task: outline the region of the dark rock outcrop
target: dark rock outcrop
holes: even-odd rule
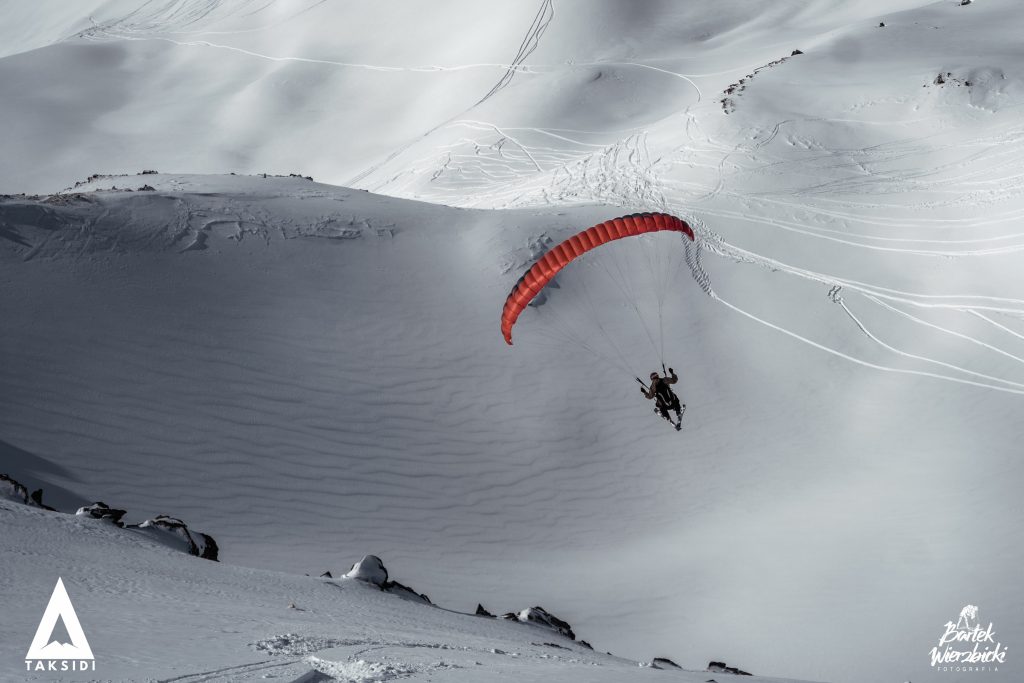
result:
[[[426,594],[419,593],[410,587],[395,581],[390,581],[388,572],[379,557],[372,555],[366,555],[358,562],[353,564],[351,568],[342,578],[356,579],[376,585],[383,591],[395,594],[401,597],[426,604],[432,604],[429,598]]]
[[[723,110],[727,114],[733,113],[736,109],[736,98],[739,97],[758,73],[766,69],[772,68],[784,63],[792,57],[804,54],[800,49],[794,49],[789,56],[782,57],[756,69],[737,82],[729,85],[723,92],[723,96],[720,100]]]
[[[479,602],[474,615],[492,618],[496,616],[487,610],[486,610]]]
[[[42,502],[43,491],[41,488],[34,491],[29,495],[32,504],[38,507],[51,511],[58,511],[54,508],[46,505]]]
[[[136,525],[125,526],[121,520],[127,511],[110,507],[104,502],[98,501],[77,509],[75,515],[107,520],[120,527],[144,533],[166,545],[178,548],[203,559],[218,561],[219,553],[218,545],[213,537],[201,532],[191,531],[183,521],[163,515]],[[43,489],[37,489],[30,494],[25,486],[6,474],[0,474],[0,498],[56,512],[53,508],[42,503]]]
[[[388,581],[381,587],[384,591],[398,595],[402,597],[427,604],[432,604],[427,594],[419,593],[410,587],[395,581]]]
[[[652,660],[651,667],[657,669],[681,669],[681,667],[669,658],[656,657]]]
[[[6,499],[15,502],[52,511],[56,511],[55,509],[42,503],[42,499],[43,493],[42,489],[37,489],[30,494],[27,488],[12,477],[6,474],[0,474],[0,499]]]
[[[105,519],[110,521],[120,527],[124,526],[120,520],[126,514],[126,510],[112,508],[103,502],[96,502],[92,504],[80,508],[74,513],[78,516],[87,516],[98,519]]]
[[[556,617],[540,606],[536,606],[517,613],[507,613],[502,616],[503,619],[516,620],[525,623],[530,623],[554,630],[571,640],[575,640],[576,637],[570,625],[566,622]]]
[[[150,533],[155,532],[168,534],[179,541],[184,547],[185,551],[200,558],[214,561],[218,561],[219,549],[214,539],[207,534],[189,530],[187,526],[182,520],[163,515],[159,515],[153,519],[145,521],[137,525],[128,525],[128,528]]]
[[[29,494],[27,488],[6,474],[0,474],[0,498],[23,504],[29,504]]]
[[[736,675],[751,676],[752,674],[734,667],[728,666],[723,662],[711,661],[706,669],[708,672],[721,673],[726,673]]]

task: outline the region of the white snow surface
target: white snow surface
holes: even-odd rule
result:
[[[540,627],[469,615],[405,600],[359,580],[329,580],[214,563],[180,553],[103,521],[45,511],[0,501],[0,521],[6,529],[0,540],[4,560],[3,619],[0,623],[0,655],[4,661],[0,681],[88,680],[209,682],[258,681],[365,683],[394,680],[471,682],[478,681],[552,681],[610,683],[626,680],[695,683],[709,679],[707,671],[661,672],[632,661],[593,651]],[[83,631],[96,658],[96,671],[78,675],[25,671],[23,629],[33,631],[53,589],[51,573],[62,576]],[[781,679],[755,677],[752,683],[786,683]],[[5,585],[15,575],[16,591]]]
[[[304,630],[273,610],[325,600],[315,576],[375,553],[393,575],[448,609],[505,612],[543,604],[598,649],[645,661],[660,655],[695,670],[716,659],[755,673],[837,681],[960,680],[929,667],[928,652],[963,605],[978,605],[1010,653],[1001,671],[961,675],[1020,681],[1014,648],[1024,641],[1021,510],[1024,367],[1022,33],[1024,18],[1014,0],[943,2],[488,3],[178,2],[9,3],[0,30],[0,192],[54,193],[95,172],[112,174],[48,199],[11,197],[0,206],[0,468],[64,511],[98,499],[129,511],[126,522],[169,513],[217,539],[222,565],[121,543],[101,522],[5,506],[0,602],[19,606],[1,619],[3,660],[18,665],[57,575],[83,582],[82,601],[117,627],[84,626],[121,678],[177,676],[239,665],[238,647],[295,632],[320,643],[368,637],[340,612],[350,608],[391,643],[422,613],[408,640],[467,644],[444,612],[367,590],[343,599]],[[610,332],[630,342],[630,374],[574,346],[543,343],[538,324],[584,288],[601,302],[616,288],[582,267],[565,273],[544,306],[524,312],[510,349],[497,332],[501,303],[539,246],[611,217],[638,210],[666,210],[691,222],[699,240],[672,286],[665,322],[666,361],[679,371],[686,413],[680,434],[652,415],[631,377],[659,366],[626,310]],[[429,668],[449,657],[370,659],[353,648],[334,660],[316,649],[324,675],[482,680],[460,669]],[[121,579],[107,581],[101,552],[66,550],[73,530],[101,529]],[[190,589],[220,594],[207,629],[173,606]],[[162,644],[144,657],[118,645],[125,633]],[[496,657],[494,675],[542,676]],[[248,580],[269,606],[255,611],[244,600]],[[674,674],[630,668],[607,679]],[[226,173],[312,174],[318,181]]]

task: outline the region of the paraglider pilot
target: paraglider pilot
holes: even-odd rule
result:
[[[656,371],[650,374],[650,386],[640,388],[646,399],[656,399],[656,411],[665,419],[674,424],[676,430],[681,430],[681,415],[683,408],[678,397],[669,386],[678,382],[678,377],[672,368],[668,368],[668,375],[662,378]],[[677,414],[674,423],[669,412],[673,411]],[[643,381],[636,379],[643,385]]]

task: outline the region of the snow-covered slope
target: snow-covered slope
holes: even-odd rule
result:
[[[0,538],[6,577],[18,576],[16,591],[2,583],[3,619],[0,623],[0,656],[4,663],[0,680],[65,680],[70,679],[200,681],[284,681],[365,683],[395,680],[616,682],[621,680],[695,682],[709,679],[708,672],[659,669],[591,650],[542,627],[464,614],[406,600],[355,579],[325,579],[221,565],[174,552],[108,523],[0,502],[0,521],[6,531]],[[30,638],[47,604],[56,576],[61,576],[95,660],[95,672],[78,674],[25,671],[26,632]],[[750,681],[783,681],[757,677]]]
[[[749,140],[730,120],[727,131],[718,130],[723,90],[753,70],[802,48],[808,54],[743,93],[744,107],[760,124],[775,125],[777,108],[801,118],[834,117],[822,102],[840,103],[840,119],[872,119],[884,103],[890,124],[907,117],[909,101],[938,70],[964,66],[1002,69],[1012,84],[1018,20],[1014,0],[991,0],[968,7],[916,0],[858,2],[783,0],[755,7],[745,0],[692,3],[559,0],[491,2],[486,7],[464,0],[356,4],[293,0],[176,0],[164,3],[115,0],[68,4],[52,1],[13,6],[3,30],[0,94],[5,154],[0,161],[0,191],[52,191],[92,174],[151,168],[190,172],[301,172],[334,184],[353,184],[393,194],[415,194],[451,203],[491,205],[581,192],[573,162],[589,164],[595,172],[683,160],[705,149],[714,156]],[[631,173],[621,179],[626,186],[640,179]]]
[[[927,652],[961,605],[979,605],[1010,648],[1024,639],[1019,585],[1024,296],[1020,274],[1022,20],[1013,2],[826,2],[700,3],[522,3],[421,5],[214,2],[51,4],[43,23],[27,8],[11,16],[0,61],[0,191],[54,191],[97,171],[297,172],[394,196],[387,198],[297,178],[173,175],[100,178],[79,189],[156,187],[155,191],[3,200],[1,211],[0,463],[64,510],[98,498],[138,516],[176,514],[217,537],[224,562],[315,575],[371,552],[441,604],[468,612],[479,599],[498,611],[540,603],[569,619],[595,647],[640,659],[663,654],[694,668],[715,657],[757,672],[841,681],[929,679]],[[626,211],[657,209],[681,215],[698,230],[696,280],[683,265],[669,306],[667,360],[682,372],[687,427],[677,435],[650,414],[631,376],[575,347],[543,345],[534,324],[574,287],[567,278],[548,307],[526,312],[510,350],[497,332],[501,302],[540,244]],[[658,365],[637,346],[634,374]],[[1007,668],[988,680],[1016,680],[1019,669]],[[599,297],[614,287],[587,279]]]
[[[121,188],[152,182],[155,192],[97,192],[46,203],[14,198],[0,205],[8,230],[4,253],[3,430],[11,470],[129,510],[131,516],[171,513],[216,536],[225,562],[317,574],[367,551],[386,557],[394,570],[440,603],[468,611],[480,599],[502,610],[539,602],[564,612],[595,646],[643,658],[665,654],[693,668],[714,657],[758,671],[843,680],[834,663],[861,648],[878,613],[897,603],[886,638],[900,642],[884,665],[922,671],[928,663],[904,656],[967,589],[1008,634],[1021,632],[1017,614],[994,611],[1021,596],[1010,579],[1018,558],[1000,540],[1016,533],[1012,405],[1001,393],[970,386],[953,392],[934,378],[879,373],[780,341],[778,333],[721,310],[692,279],[682,278],[668,322],[691,408],[683,435],[657,423],[627,377],[576,348],[521,342],[509,349],[497,331],[497,310],[512,276],[504,272],[542,231],[555,238],[609,210],[589,207],[562,212],[473,212],[395,200],[296,178],[147,176],[102,179]],[[965,490],[964,471],[1007,472]],[[987,501],[987,524],[968,524],[982,491]],[[837,327],[829,333],[856,350],[858,337]],[[960,562],[967,539],[974,544],[974,563]],[[872,669],[866,661],[851,669],[849,681]],[[729,272],[745,268],[721,261],[711,273]],[[763,639],[781,623],[788,637]]]

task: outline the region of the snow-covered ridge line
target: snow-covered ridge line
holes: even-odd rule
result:
[[[162,514],[135,524],[126,524],[121,521],[127,511],[113,508],[100,500],[91,504],[80,507],[72,513],[76,516],[102,520],[124,530],[129,534],[138,534],[147,536],[169,547],[203,559],[219,561],[219,548],[214,538],[208,534],[189,529],[186,523],[179,519]],[[43,503],[43,489],[39,488],[29,494],[27,488],[15,479],[4,473],[0,473],[0,498],[53,512],[63,512]],[[19,467],[21,463],[11,461],[10,466]]]
[[[541,627],[452,612],[384,593],[363,575],[331,580],[283,574],[203,562],[170,550],[150,539],[135,536],[129,543],[122,529],[98,520],[69,516],[0,501],[0,523],[6,529],[0,540],[7,570],[19,574],[18,591],[0,587],[6,615],[0,626],[0,667],[22,655],[57,575],[63,579],[96,658],[96,675],[116,680],[217,681],[257,681],[272,673],[283,680],[349,683],[406,679],[497,681],[553,679],[569,683],[672,680],[694,683],[707,681],[707,673],[672,668],[661,658],[650,666],[586,649]],[[149,657],[145,642],[171,643],[188,657]],[[35,557],[12,552],[25,544],[35,548]],[[35,576],[23,573],[36,565]],[[751,682],[778,680],[752,677]]]
[[[352,211],[346,201],[361,191],[316,184],[307,176],[214,176],[160,175],[147,170],[135,176],[95,175],[62,193],[47,196],[11,195],[0,197],[0,235],[25,259],[62,256],[80,257],[87,252],[126,253],[205,250],[210,236],[216,233],[235,241],[253,239],[265,242],[275,239],[320,238],[337,240],[393,237],[394,222],[370,220],[358,211]],[[277,214],[268,206],[276,198],[302,200],[303,211]],[[256,179],[266,181],[257,191]]]

